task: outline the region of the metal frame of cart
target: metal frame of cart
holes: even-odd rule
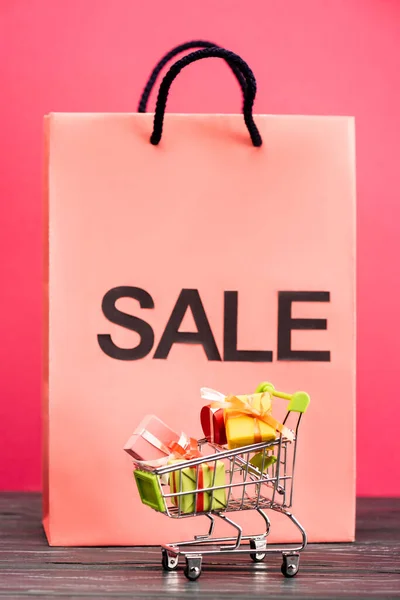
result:
[[[305,402],[292,402],[295,395],[291,396],[273,391],[274,394],[290,400],[287,413],[283,423],[287,423],[291,414],[297,417],[294,427],[294,441],[289,441],[281,436],[273,442],[263,442],[231,450],[209,443],[205,439],[198,442],[200,448],[209,447],[210,451],[207,455],[155,469],[150,468],[136,472],[139,490],[141,476],[146,486],[153,485],[156,497],[154,503],[142,498],[147,504],[171,518],[185,518],[204,515],[211,522],[207,535],[198,535],[192,540],[162,545],[162,565],[165,570],[172,571],[178,567],[179,557],[184,557],[186,561],[184,573],[189,580],[195,580],[201,575],[203,556],[227,553],[248,554],[255,563],[261,561],[270,553],[282,553],[282,573],[287,577],[294,577],[299,569],[300,552],[307,546],[307,536],[303,527],[289,510],[292,504],[298,433],[302,415],[306,410],[309,400],[308,395]],[[301,543],[267,547],[267,539],[272,524],[264,510],[273,510],[287,516],[301,533]],[[243,510],[256,510],[264,522],[263,533],[255,535],[243,535],[242,527],[226,514]],[[235,529],[236,535],[232,537],[213,537],[216,517]],[[213,479],[209,487],[199,487],[199,467],[205,463],[212,468]],[[195,483],[190,491],[183,491],[183,469],[195,471]],[[216,485],[216,461],[224,461],[226,481],[223,485]],[[194,499],[194,510],[189,513],[183,512],[181,498],[188,495]],[[207,494],[209,510],[196,510],[198,494]],[[215,495],[224,489],[226,500],[221,508],[215,509]],[[178,480],[180,489],[170,490],[169,485],[173,473]]]

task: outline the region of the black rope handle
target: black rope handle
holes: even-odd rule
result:
[[[147,110],[147,106],[149,98],[158,77],[163,68],[169,61],[182,52],[195,48],[204,48],[221,47],[212,42],[201,40],[194,40],[176,46],[161,58],[152,71],[140,98],[138,106],[138,113],[145,113]],[[246,81],[240,70],[234,65],[227,62],[236,77],[243,92],[244,96],[246,92]]]
[[[244,98],[243,111],[244,120],[254,146],[258,147],[262,145],[262,139],[253,118],[252,112],[257,88],[256,81],[253,73],[249,66],[240,56],[226,49],[216,47],[199,50],[191,53],[174,63],[164,77],[160,86],[155,110],[153,130],[150,140],[151,144],[156,145],[160,142],[162,135],[164,118],[167,100],[171,84],[183,68],[188,65],[199,60],[212,57],[225,59],[231,64],[240,69],[246,81],[246,93]]]

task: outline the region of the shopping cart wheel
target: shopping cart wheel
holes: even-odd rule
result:
[[[289,578],[294,577],[297,573],[299,569],[299,560],[300,556],[299,553],[283,553],[282,558],[283,558],[283,562],[281,567],[281,571],[284,576]]]
[[[163,548],[162,553],[162,566],[165,571],[172,571],[178,568],[178,556],[169,554],[167,550]]]
[[[185,576],[190,580],[193,581],[197,580],[201,574],[201,564],[202,560],[200,555],[195,557],[186,557],[186,565],[184,571]]]
[[[250,542],[250,548],[254,550],[265,550],[266,548],[266,541],[265,539],[259,540],[251,539]],[[259,552],[250,553],[250,558],[255,562],[260,562],[264,560],[266,556],[266,552],[258,551]]]

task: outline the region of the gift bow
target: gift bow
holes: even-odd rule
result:
[[[197,458],[203,456],[198,449],[197,442],[194,438],[190,438],[187,434],[182,433],[178,442],[171,442],[167,444],[163,443],[147,430],[140,431],[140,434],[145,439],[163,452],[164,452],[165,456],[161,458],[150,460],[133,460],[140,467],[149,467],[154,469],[166,466],[171,459],[176,459],[181,458],[185,460],[189,460],[193,458]]]
[[[193,438],[188,438],[186,444],[182,445],[180,440],[177,442],[173,442],[169,444],[169,448],[173,457],[180,458],[185,460],[189,460],[203,456],[198,447],[197,440]]]
[[[245,416],[247,415],[265,423],[281,433],[283,437],[284,437],[290,441],[294,441],[294,433],[287,427],[275,419],[271,414],[271,408],[259,410],[252,406],[251,399],[247,396],[240,398],[236,396],[227,396],[224,401],[216,400],[211,403],[211,407],[218,408],[228,409],[233,411],[233,415],[240,416]]]

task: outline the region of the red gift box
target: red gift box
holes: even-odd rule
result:
[[[203,431],[208,441],[221,445],[227,444],[226,431],[225,433],[224,410],[221,408],[213,408],[209,405],[202,407],[200,415],[201,423]]]

